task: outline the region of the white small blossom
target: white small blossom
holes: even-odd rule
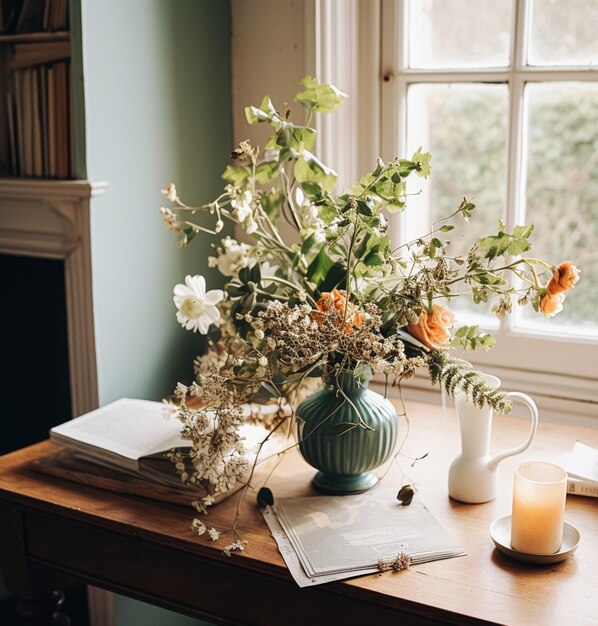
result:
[[[260,366],[261,367],[267,367],[268,365],[268,358],[262,355],[258,359],[258,363]]]
[[[173,183],[169,183],[165,188],[161,190],[162,194],[164,194],[170,202],[175,202],[177,197],[176,187]]]
[[[245,221],[244,226],[247,233],[247,234],[251,234],[257,231],[258,227],[258,225],[256,221],[251,217]]]
[[[247,542],[246,540],[237,540],[227,546],[222,550],[225,555],[230,557],[232,551],[243,551]]]
[[[223,249],[219,254],[215,261],[215,265],[222,274],[226,276],[234,276],[241,268],[249,266],[249,258],[248,253],[251,248],[247,244],[239,243],[235,240],[228,237],[222,241]],[[208,262],[211,262],[209,258]]]
[[[180,221],[174,212],[170,209],[165,207],[161,207],[160,209],[165,227],[173,232],[180,232],[182,229],[182,225]]]
[[[187,396],[188,388],[187,386],[180,382],[178,382],[174,391],[174,395],[177,399],[181,400],[185,398]]]
[[[211,540],[215,542],[219,539],[221,532],[212,527],[207,530],[207,532]]]
[[[494,313],[498,319],[503,319],[512,312],[512,300],[510,294],[502,294],[493,299],[490,309],[492,313]]]
[[[199,536],[203,535],[206,531],[207,529],[205,525],[202,521],[197,518],[194,518],[191,527],[192,531]]]
[[[256,329],[254,333],[256,338],[261,341],[262,340],[264,339],[265,335],[263,330],[259,329]]]
[[[253,199],[250,191],[246,191],[238,197],[231,200],[231,206],[233,209],[232,216],[240,222],[245,222],[253,213],[251,204]]]
[[[211,290],[206,293],[206,286],[204,277],[200,275],[193,276],[187,275],[185,279],[185,284],[179,284],[175,286],[173,300],[178,310],[176,316],[179,323],[188,330],[198,331],[202,334],[207,334],[210,325],[220,319],[220,312],[216,306],[224,297],[224,292],[220,290]]]
[[[305,200],[305,196],[301,186],[297,186],[294,193],[295,193],[295,203],[299,208],[303,205]]]
[[[276,265],[271,266],[269,262],[267,261],[260,266],[260,271],[262,279],[276,276],[275,275],[280,266]]]
[[[314,234],[314,242],[317,244],[325,243],[324,242],[326,239],[326,231],[322,229],[314,231],[313,236]]]

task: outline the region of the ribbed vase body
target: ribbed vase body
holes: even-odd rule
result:
[[[350,372],[342,372],[333,384],[328,384],[304,400],[297,409],[297,427],[300,452],[306,461],[319,471],[313,483],[322,490],[332,493],[359,493],[372,487],[379,481],[372,471],[390,458],[396,444],[398,425],[397,416],[393,405],[381,395],[357,383]]]

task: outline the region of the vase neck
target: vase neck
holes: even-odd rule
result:
[[[367,382],[363,383],[358,379],[355,378],[353,372],[343,371],[336,376],[331,377],[330,382],[334,390],[341,389],[343,393],[349,396],[354,396],[359,395],[364,392],[367,387]]]

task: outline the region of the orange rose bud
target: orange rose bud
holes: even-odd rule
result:
[[[579,271],[577,268],[575,263],[570,261],[564,261],[555,270],[553,276],[549,282],[547,288],[547,293],[552,296],[572,289],[579,280]]]
[[[347,304],[344,290],[335,289],[331,292],[323,292],[321,296],[316,303],[317,311],[312,311],[311,316],[319,325],[323,322],[326,315],[332,315],[337,319],[334,323],[338,325],[343,324],[343,331],[349,335],[353,333],[353,327],[362,328],[363,322],[363,315],[358,311],[351,304]]]
[[[549,318],[553,317],[563,309],[563,303],[565,299],[565,295],[563,292],[554,294],[548,292],[540,299],[540,310],[545,317]]]
[[[440,305],[433,304],[431,314],[424,310],[420,313],[418,324],[409,324],[407,327],[408,332],[422,343],[429,348],[433,349],[435,344],[444,344],[449,338],[449,333],[447,329],[455,323],[455,316],[451,311]]]

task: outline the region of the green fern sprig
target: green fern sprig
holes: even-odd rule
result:
[[[506,394],[502,393],[496,388],[484,382],[480,372],[472,369],[472,365],[465,360],[449,356],[445,351],[433,350],[427,354],[427,364],[432,383],[441,385],[449,395],[454,396],[459,391],[463,391],[474,404],[480,408],[486,405],[501,413],[508,413],[511,409],[511,402],[506,398]]]

